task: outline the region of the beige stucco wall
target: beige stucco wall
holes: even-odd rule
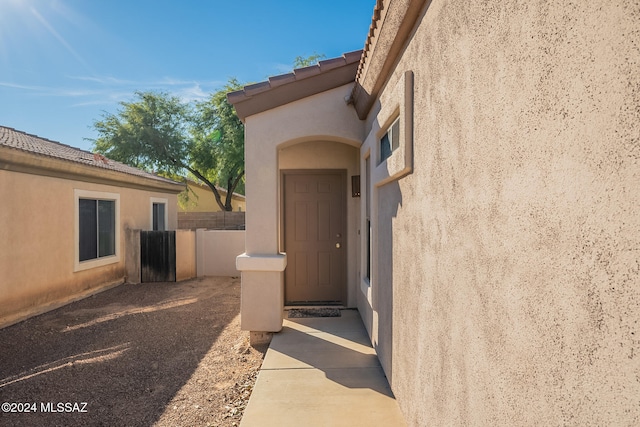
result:
[[[197,243],[197,277],[208,276],[238,276],[239,272],[236,268],[236,257],[245,252],[245,230],[209,230],[199,229],[195,232]]]
[[[221,211],[210,188],[203,185],[195,184],[192,181],[187,183],[189,193],[188,196],[189,199],[184,203],[181,199],[178,204],[178,212],[214,212]],[[232,196],[232,203],[233,211],[246,211],[246,203],[243,197]],[[222,201],[224,202],[227,193],[221,192]]]
[[[407,69],[414,72],[414,172],[376,190],[377,282],[372,283],[373,298],[378,298],[384,338],[377,345],[396,397],[409,425],[640,425],[640,257],[640,188],[640,136],[639,3],[619,0],[607,2],[531,1],[435,2],[424,12],[383,93],[391,91]],[[368,129],[376,127],[377,106],[368,117]],[[360,297],[361,311],[367,313],[367,298]],[[365,317],[372,328],[373,314]]]
[[[168,229],[175,229],[177,224],[177,199],[175,194],[138,190],[37,175],[0,170],[0,200],[4,201],[0,213],[0,326],[5,325],[88,294],[115,283],[121,283],[126,277],[125,264],[126,252],[125,229],[149,229],[151,220],[151,198],[167,199]],[[114,193],[120,196],[120,223],[119,262],[75,272],[75,201],[74,190]]]
[[[189,230],[176,230],[176,281],[180,281],[190,279],[197,276],[196,263],[196,235],[195,231]]]
[[[363,136],[363,126],[357,118],[355,111],[345,103],[352,90],[352,84],[344,86],[309,97],[248,117],[245,124],[245,156],[247,209],[261,209],[252,214],[248,210],[246,215],[247,239],[247,250],[256,253],[277,253],[279,248],[279,182],[278,149],[303,142],[321,140],[338,142],[359,146]],[[250,228],[263,231],[251,233]]]
[[[272,109],[246,118],[245,129],[245,153],[247,209],[246,218],[246,256],[239,258],[238,268],[242,273],[242,326],[243,330],[274,332],[281,330],[284,292],[283,271],[286,266],[286,255],[280,253],[280,169],[284,167],[279,162],[289,165],[299,164],[301,168],[313,166],[308,153],[319,150],[318,143],[333,142],[323,145],[336,154],[345,152],[334,143],[359,146],[363,137],[363,123],[358,119],[354,110],[344,100],[349,97],[353,86],[349,84]],[[319,157],[316,165],[329,164],[333,154]],[[302,157],[297,163],[288,153],[299,153]],[[306,146],[310,151],[300,148],[295,148],[296,144],[314,142]],[[351,169],[358,168],[355,158],[347,168]],[[336,168],[334,163],[330,168]]]

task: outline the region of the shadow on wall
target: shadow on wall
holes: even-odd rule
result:
[[[400,186],[396,180],[377,188],[378,200],[377,237],[378,241],[376,258],[371,262],[376,273],[372,290],[372,300],[373,310],[377,312],[378,318],[378,329],[377,336],[374,336],[373,344],[390,384],[392,384],[393,317],[394,306],[394,256],[393,228],[393,221],[403,200]]]
[[[413,170],[413,122],[407,119],[403,126],[405,137],[399,136],[404,141],[390,151],[389,159],[378,163],[381,150],[381,135],[385,130],[377,117],[371,131],[376,136],[368,135],[366,142],[366,151],[370,151],[370,157],[365,161],[364,180],[365,201],[368,205],[365,209],[371,219],[371,258],[370,262],[371,286],[371,305],[372,313],[366,308],[363,318],[371,335],[371,340],[390,384],[392,384],[393,322],[394,316],[394,258],[400,255],[394,254],[394,222],[404,198],[398,181]],[[372,111],[381,111],[382,107],[379,99],[372,108]],[[390,161],[395,165],[392,171],[389,167]]]

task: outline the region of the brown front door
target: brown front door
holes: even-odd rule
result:
[[[285,299],[287,304],[298,303],[339,303],[344,302],[346,276],[345,272],[346,260],[345,236],[346,222],[345,195],[345,172],[332,170],[326,171],[284,171],[284,239],[287,256],[287,266],[285,272]]]

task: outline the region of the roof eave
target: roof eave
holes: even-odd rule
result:
[[[316,65],[297,69],[290,73],[272,77],[267,81],[247,86],[241,90],[226,94],[228,101],[235,107],[238,117],[243,121],[249,116],[281,106],[297,100],[323,92],[355,81],[356,73],[362,51],[355,51],[344,54],[342,57],[321,61]]]
[[[430,0],[407,0],[399,1],[377,0],[372,19],[372,23],[358,68],[355,87],[352,93],[353,102],[359,117],[362,120],[366,119],[380,91],[388,79],[395,65],[411,34],[424,6],[430,3]]]
[[[159,180],[128,174],[113,170],[96,168],[92,166],[32,153],[9,147],[0,146],[0,170],[25,173],[88,182],[131,188],[178,194],[186,188],[185,184],[167,180]]]

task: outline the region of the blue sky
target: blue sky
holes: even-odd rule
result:
[[[90,151],[92,143],[84,139],[97,137],[91,126],[105,112],[116,113],[119,102],[131,100],[134,90],[154,90],[168,92],[187,100],[202,99],[222,86],[232,76],[243,82],[263,81],[269,76],[289,72],[295,57],[318,53],[330,58],[363,48],[371,20],[375,0],[278,0],[270,2],[246,0],[0,0],[0,124]]]

